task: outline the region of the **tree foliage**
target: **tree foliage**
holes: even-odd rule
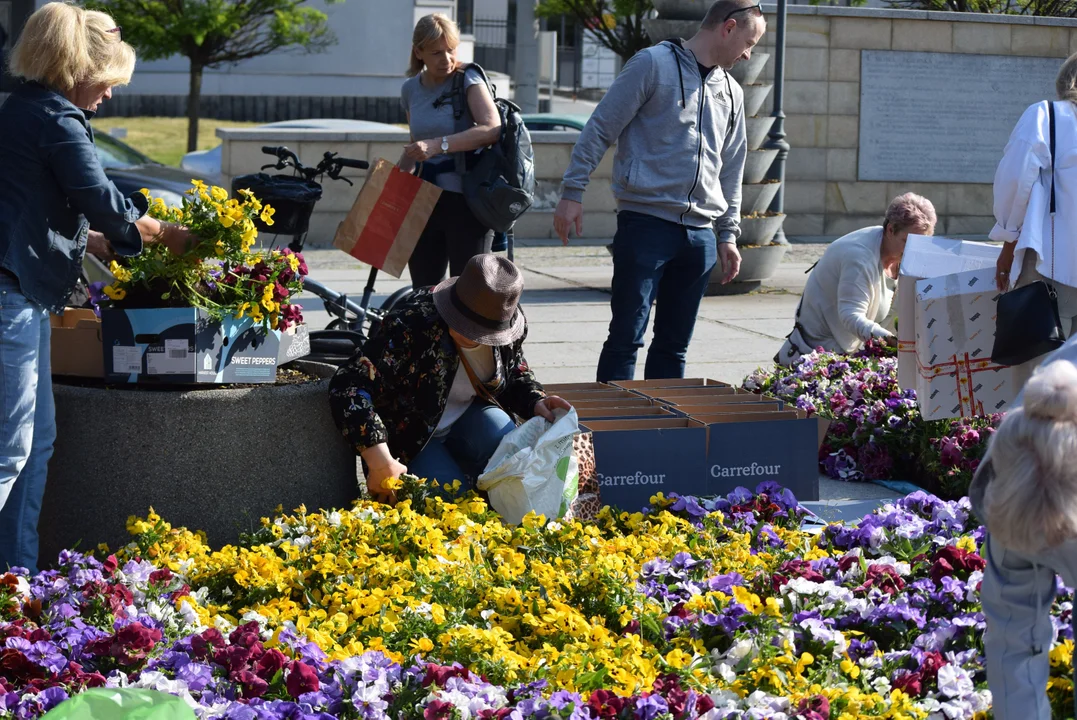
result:
[[[654,9],[651,0],[539,0],[535,13],[541,17],[550,17],[565,15],[573,17],[593,34],[596,40],[626,61],[638,51],[651,45],[651,41],[643,24],[644,19],[648,17]]]
[[[196,150],[202,74],[205,68],[215,68],[288,49],[301,49],[307,52],[321,52],[336,41],[328,26],[328,16],[323,12],[305,4],[304,0],[92,0],[86,5],[109,13],[121,27],[124,40],[133,45],[142,60],[157,60],[181,54],[189,59],[191,73],[188,106],[188,151]]]

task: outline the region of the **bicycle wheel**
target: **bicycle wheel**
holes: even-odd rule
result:
[[[382,304],[380,309],[386,314],[392,310],[400,301],[412,294],[413,288],[409,286],[408,287],[400,288],[389,296]]]

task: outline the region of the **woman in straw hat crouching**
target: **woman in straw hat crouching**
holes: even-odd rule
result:
[[[367,346],[337,372],[330,385],[330,402],[337,426],[363,459],[368,488],[375,499],[393,501],[383,483],[406,472],[447,485],[458,479],[466,485],[481,474],[500,441],[516,425],[510,413],[526,420],[537,415],[552,421],[554,409],[571,409],[565,399],[547,395],[529,368],[522,347],[528,328],[519,300],[523,287],[523,276],[510,260],[491,254],[473,256],[460,276],[418,291],[394,308]]]

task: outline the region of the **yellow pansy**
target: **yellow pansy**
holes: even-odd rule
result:
[[[265,205],[261,212],[260,218],[265,225],[270,226],[274,225],[273,217],[275,213],[275,209],[268,205]]]
[[[218,186],[213,186],[210,190],[210,194],[213,199],[219,202],[222,202],[228,199],[228,193],[225,189]]]

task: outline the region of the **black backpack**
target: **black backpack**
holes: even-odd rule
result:
[[[508,232],[519,217],[533,206],[535,189],[534,156],[530,135],[523,123],[519,107],[507,99],[499,98],[482,68],[476,64],[464,67],[455,73],[451,89],[447,93],[452,104],[457,133],[467,130],[473,123],[468,107],[464,82],[466,69],[472,68],[478,71],[490,92],[500,117],[501,131],[499,138],[494,144],[474,154],[461,152],[456,154],[456,169],[463,174],[463,189],[466,202],[477,219],[488,228],[497,232]]]

